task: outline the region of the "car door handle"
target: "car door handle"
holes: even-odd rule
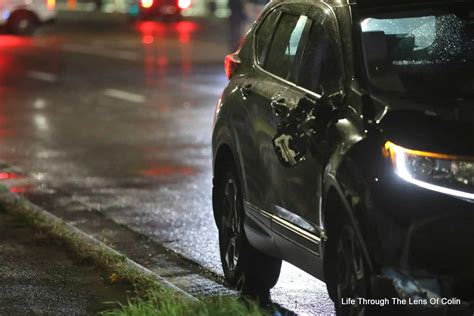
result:
[[[283,98],[279,98],[271,101],[271,107],[275,115],[282,118],[286,116],[289,110],[285,99]]]
[[[239,90],[244,97],[248,97],[251,94],[252,90],[252,84],[250,83],[244,83],[239,86]]]

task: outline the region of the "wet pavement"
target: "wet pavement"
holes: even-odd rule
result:
[[[126,303],[130,289],[127,285],[117,283],[112,285],[105,274],[89,262],[80,260],[72,256],[70,252],[41,233],[30,228],[23,222],[0,209],[0,224],[2,231],[0,238],[0,315],[82,315],[93,314],[119,306],[117,302]]]
[[[9,185],[12,191],[25,194],[42,206],[69,212],[97,211],[109,220],[135,231],[199,264],[204,268],[218,274],[222,273],[218,254],[217,233],[213,220],[211,204],[211,133],[214,105],[226,81],[223,71],[223,56],[228,52],[225,43],[225,24],[218,20],[202,21],[183,21],[171,24],[147,21],[133,26],[122,16],[105,17],[93,15],[60,16],[57,24],[45,27],[33,39],[0,35],[0,160],[22,172],[0,172],[0,181]],[[329,314],[335,311],[323,283],[286,263],[280,280],[272,292],[273,301],[300,314]]]

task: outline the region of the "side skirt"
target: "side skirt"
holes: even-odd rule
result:
[[[246,220],[246,230],[250,243],[259,250],[289,262],[311,274],[319,279],[323,280],[323,274],[322,261],[320,255],[321,238],[282,218],[260,209],[249,202],[245,202]],[[268,245],[270,239],[273,246]],[[265,239],[262,235],[268,236]]]

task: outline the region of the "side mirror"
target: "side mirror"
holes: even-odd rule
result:
[[[366,65],[368,69],[371,76],[377,76],[383,74],[387,65],[389,52],[387,42],[386,34],[382,31],[372,31],[370,32],[364,32],[362,35],[364,53],[366,61]]]
[[[369,125],[373,123],[374,123],[376,115],[376,111],[374,103],[368,95],[364,95],[362,99],[362,112],[364,123]]]
[[[284,116],[279,114],[281,120],[277,128],[277,132],[273,140],[273,146],[276,154],[280,162],[284,167],[291,167],[295,166],[306,158],[307,144],[305,134],[302,130],[304,126],[312,116],[316,103],[313,99],[305,97],[300,100],[295,108],[289,111],[284,112]]]
[[[273,141],[274,150],[281,164],[286,167],[291,167],[295,166],[306,159],[306,155],[307,147],[302,138],[298,137],[298,135],[294,133],[290,134],[282,133],[276,136]]]
[[[287,112],[281,121],[277,128],[277,133],[273,140],[273,144],[275,152],[280,162],[286,167],[291,167],[295,166],[306,159],[309,145],[308,138],[314,135],[323,135],[329,122],[333,119],[337,108],[334,103],[338,95],[334,94],[316,99],[310,95],[307,95],[300,100],[295,108]]]

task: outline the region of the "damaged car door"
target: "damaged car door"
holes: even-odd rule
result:
[[[310,257],[319,256],[321,239],[324,238],[320,224],[320,201],[322,186],[322,174],[332,150],[330,138],[331,123],[335,120],[338,108],[344,99],[342,55],[336,19],[332,11],[323,4],[315,4],[310,12],[310,25],[300,60],[294,69],[294,84],[286,94],[299,97],[295,106],[286,107],[279,104],[274,118],[279,122],[273,142],[274,152],[278,159],[273,160],[275,164],[270,166],[276,181],[283,187],[282,192],[274,201],[274,215],[272,223],[276,243],[285,259],[304,267],[308,272],[321,275],[320,266],[314,264],[314,260],[306,260]]]
[[[261,218],[261,222],[269,218],[268,214],[274,212],[275,201],[285,193],[284,183],[280,182],[279,174],[270,166],[282,167],[274,151],[273,142],[282,115],[290,109],[295,108],[305,93],[294,89],[294,68],[301,58],[303,39],[307,36],[310,24],[307,15],[312,6],[308,4],[302,5],[290,3],[285,3],[265,18],[261,29],[257,30],[256,61],[255,70],[246,81],[251,90],[246,97],[246,110],[250,112],[251,121],[249,131],[255,143],[255,149],[246,152],[250,159],[258,159],[257,168],[248,169],[249,199],[246,210],[251,216]],[[272,29],[270,36],[265,31],[266,22],[275,16],[277,16],[276,24]],[[260,45],[262,37],[272,39],[264,45]]]

